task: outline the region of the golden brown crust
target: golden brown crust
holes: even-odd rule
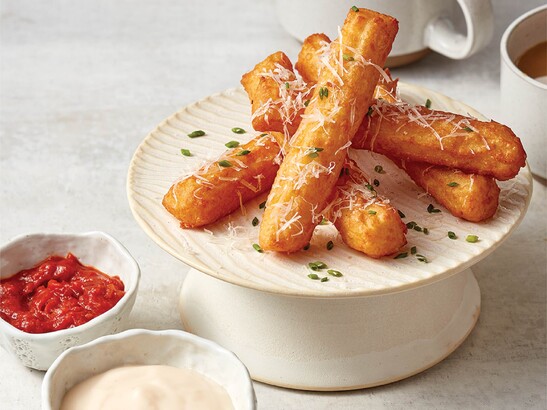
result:
[[[321,65],[320,61],[319,50],[326,44],[330,43],[331,41],[328,36],[322,33],[318,33],[308,36],[304,41],[301,50],[299,53],[297,62],[294,66],[309,87],[317,83],[319,77],[319,73]]]

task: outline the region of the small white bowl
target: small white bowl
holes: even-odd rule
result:
[[[31,268],[49,256],[54,255],[66,256],[70,251],[85,265],[90,265],[109,275],[120,277],[124,284],[125,294],[113,308],[84,324],[76,327],[46,333],[34,334],[21,331],[0,318],[0,345],[9,352],[20,359],[23,365],[39,370],[46,370],[61,353],[70,347],[86,343],[103,335],[115,333],[123,328],[135,301],[140,275],[139,266],[126,249],[114,238],[102,232],[90,232],[81,234],[34,234],[19,236],[0,248],[0,278],[7,278],[24,269]]]
[[[139,329],[133,329],[115,335],[102,337],[84,345],[72,348],[64,352],[53,364],[46,373],[42,386],[42,410],[59,409],[64,396],[73,386],[82,381],[113,368],[129,365],[166,365],[193,370],[207,377],[222,386],[228,393],[236,410],[256,410],[256,399],[251,379],[246,368],[236,355],[215,343],[186,332],[178,330],[155,331]]]

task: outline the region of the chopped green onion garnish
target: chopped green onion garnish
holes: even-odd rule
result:
[[[366,115],[369,116],[371,116],[373,112],[373,109],[371,105],[368,110]]]
[[[370,184],[369,183],[365,184],[365,186],[368,190],[373,191],[375,191],[374,187]]]
[[[259,209],[264,209],[266,205],[266,201],[263,202],[259,204]]]
[[[394,259],[398,259],[405,258],[409,255],[408,254],[407,252],[402,252],[404,253],[401,253],[394,257]]]
[[[380,182],[376,179],[374,179],[373,184],[374,186],[378,187],[380,184]]]
[[[319,91],[319,95],[320,99],[327,98],[329,93],[329,92],[327,87],[321,87]]]
[[[308,148],[306,152],[308,157],[312,158],[316,158],[318,157],[318,153],[324,150],[323,148],[317,147]]]
[[[304,106],[307,107],[309,105],[310,101],[309,99],[304,102]]]
[[[377,212],[373,210],[369,210],[368,213],[368,214],[372,215],[376,215],[377,213]]]
[[[334,246],[334,245],[333,241],[328,241],[326,245],[327,250],[332,250]]]
[[[318,275],[314,273],[311,273],[307,275],[310,279],[314,280],[318,280],[320,279]]]
[[[432,104],[432,101],[428,98],[426,101],[425,106],[426,108],[430,109]]]
[[[189,151],[191,150],[185,149],[181,149],[180,151],[182,155],[187,156],[192,156],[191,152]]]
[[[288,82],[285,82],[285,88],[288,89],[290,88],[290,86]]]
[[[450,239],[455,240],[457,239],[457,235],[452,231],[448,231],[448,236]]]
[[[308,267],[312,270],[316,271],[328,268],[328,266],[324,263],[320,261],[315,261],[317,262],[312,262],[308,263]]]
[[[260,253],[264,253],[263,252],[262,248],[257,244],[255,243],[252,245],[255,250]]]
[[[322,219],[319,224],[320,225],[326,225],[330,222],[325,218],[322,218]]]
[[[421,262],[428,263],[428,261],[426,257],[420,254],[416,254],[416,256],[417,260]]]
[[[474,243],[478,242],[479,239],[477,235],[467,235],[466,240],[467,242]]]
[[[355,12],[359,12],[359,8],[355,6],[353,6],[352,5],[351,10]]]
[[[225,146],[228,148],[234,148],[239,146],[241,144],[237,141],[230,141],[225,144]]]
[[[238,134],[244,134],[247,132],[243,129],[238,127],[235,127],[231,129],[232,132]]]
[[[430,213],[440,213],[441,211],[441,210],[436,208],[431,204],[429,204],[427,208],[427,212]]]
[[[427,228],[423,228],[423,232],[425,235],[429,235],[429,229]]]
[[[416,225],[417,227],[417,223],[413,221],[409,222],[406,225],[408,229],[413,229]]]
[[[244,149],[246,150],[243,150],[237,153],[236,156],[243,156],[248,154],[252,151],[248,150]]]
[[[217,163],[222,167],[232,167],[232,165],[229,161],[225,160],[222,160]]]
[[[411,254],[414,254],[412,255],[416,254],[417,250],[417,247],[415,246],[414,245],[411,249]]]
[[[416,224],[413,228],[415,231],[422,232],[423,229],[421,229],[423,228],[417,225]]]
[[[463,128],[465,131],[469,132],[473,132],[474,130],[468,126],[467,126]]]
[[[328,277],[324,277],[322,278],[321,278],[320,282],[325,282],[329,281],[329,278]]]
[[[376,165],[374,169],[374,171],[381,174],[385,173],[385,171],[384,171],[382,166],[380,165]]]
[[[252,226],[257,226],[259,223],[259,221],[257,217],[254,217],[252,221]]]
[[[196,130],[186,135],[189,137],[192,138],[200,137],[206,135],[204,131],[202,130]]]
[[[406,216],[402,211],[398,210],[397,210],[400,217],[401,218],[406,218]]]
[[[308,243],[308,244],[304,246],[303,250],[308,250],[310,247],[310,243]]]
[[[347,54],[343,54],[343,59],[346,61],[354,61],[354,57]]]
[[[326,271],[328,272],[327,273],[333,276],[338,277],[342,277],[343,275],[342,273],[336,270],[330,269]]]
[[[268,133],[263,133],[259,135],[260,138],[264,137],[268,135]]]
[[[453,182],[448,183],[447,186],[452,187],[456,187],[460,185],[458,183],[453,181]]]

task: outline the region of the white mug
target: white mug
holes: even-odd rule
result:
[[[326,33],[333,41],[337,36],[337,28],[342,25],[347,13],[353,5],[377,11],[397,18],[399,22],[399,31],[394,43],[387,65],[394,66],[406,64],[425,56],[430,49],[454,59],[462,59],[470,56],[488,44],[493,34],[493,14],[490,0],[277,0],[276,4],[278,17],[283,27],[293,36],[302,41],[312,33]],[[457,3],[462,9],[467,28],[467,35],[463,35],[456,31],[449,17]]]
[[[501,56],[501,103],[502,119],[521,139],[528,158],[528,162],[533,173],[543,178],[547,178],[546,160],[547,156],[547,84],[541,82],[528,76],[519,69],[515,63],[526,51],[542,42],[547,41],[547,4],[532,10],[518,18],[507,28],[502,37],[500,50]]]

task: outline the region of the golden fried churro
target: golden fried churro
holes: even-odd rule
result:
[[[260,228],[259,242],[263,249],[285,252],[293,252],[302,249],[308,242],[337,180],[345,159],[350,142],[371,102],[373,92],[379,78],[381,69],[389,52],[398,28],[395,18],[364,9],[350,10],[341,31],[339,39],[331,44],[330,53],[322,59],[323,65],[315,90],[286,156],[279,170],[268,199],[267,205]],[[343,59],[344,54],[352,55],[352,59]]]
[[[211,162],[186,178],[173,184],[163,199],[162,204],[168,211],[180,221],[181,227],[186,228],[193,228],[209,224],[241,207],[249,200],[270,189],[278,169],[278,163],[279,147],[274,137],[268,134],[264,134],[255,138],[248,143],[228,151],[216,161]]]

